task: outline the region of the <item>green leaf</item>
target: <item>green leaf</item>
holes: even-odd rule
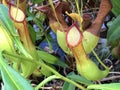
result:
[[[117,16],[120,15],[120,7],[119,3],[120,5],[120,0],[111,0],[112,4],[112,8],[113,6],[112,11],[116,17]]]
[[[86,84],[87,85],[94,84],[92,82],[86,79],[81,76],[77,75],[73,74],[75,75],[71,75],[67,77],[79,83]]]
[[[29,11],[31,10],[28,8],[26,10],[26,13],[28,17],[26,17],[27,22],[28,21],[32,21],[35,17],[34,13]]]
[[[68,65],[61,61],[59,61],[61,60],[56,57],[44,51],[38,51],[39,58],[48,63],[53,64],[60,65],[58,66],[64,67],[68,67]]]
[[[32,27],[29,23],[28,26],[31,38],[32,41],[35,45],[36,37],[36,32],[35,32],[33,27]]]
[[[33,16],[29,16],[25,19],[28,21],[31,21],[35,18]]]
[[[40,22],[42,21],[37,18],[34,18],[34,20],[33,20],[38,26],[41,30],[41,31],[45,31],[44,30],[43,22]]]
[[[120,83],[113,83],[109,84],[105,84],[95,85],[96,84],[92,85],[90,85],[86,88],[89,89],[95,89],[99,90],[97,89],[102,90],[120,90]]]
[[[110,24],[108,32],[107,34],[107,38],[109,44],[110,43],[112,47],[116,46],[118,43],[120,39],[120,15],[115,19],[114,18],[113,22],[111,22],[111,26]]]
[[[2,56],[2,52],[0,52],[0,67],[2,79],[4,84],[3,89],[6,90],[33,90],[33,88],[27,80],[20,75],[21,74],[17,72],[7,64],[6,64],[5,60]]]
[[[79,83],[86,84],[84,85],[89,85],[94,84],[92,82],[79,75],[77,75],[73,72],[70,73],[70,75],[69,73],[67,77]]]
[[[75,86],[74,85],[67,82],[64,82],[62,90],[75,90]]]
[[[35,15],[38,16],[39,20],[42,22],[44,22],[46,18],[46,15],[44,13],[40,12],[39,12]]]
[[[62,90],[75,90],[75,86],[74,85],[67,82],[64,82]],[[70,72],[67,76],[68,78],[69,76],[74,74],[74,72]]]
[[[18,35],[14,26],[12,22],[10,17],[9,16],[8,12],[8,8],[2,4],[0,4],[0,19],[5,27],[13,34],[11,35],[17,36],[18,36]]]
[[[89,85],[93,84],[94,83],[80,76],[75,74],[74,72],[70,72],[67,76],[67,78],[68,78],[74,81],[82,84]],[[75,90],[75,86],[74,85],[67,82],[64,82],[63,87],[63,89],[61,90]]]

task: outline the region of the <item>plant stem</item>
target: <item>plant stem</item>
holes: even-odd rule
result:
[[[79,1],[77,0],[75,0],[76,5],[77,9],[79,15],[81,16],[79,5]]]
[[[83,5],[82,2],[83,4],[82,0],[81,1],[81,10],[80,12],[79,4],[79,0],[75,0],[76,5],[79,17],[80,16],[82,16],[82,9]],[[80,21],[80,30],[83,31],[82,27],[82,23]]]
[[[65,77],[60,74],[55,70],[43,63],[41,63],[39,62],[40,65],[46,68],[52,72],[57,76],[63,80],[68,82],[76,86],[82,90],[85,90],[85,88],[77,83]]]
[[[41,82],[40,83],[40,84],[36,86],[38,87],[35,87],[35,90],[39,90],[40,86],[41,87],[48,82],[54,79],[58,79],[61,78],[55,75],[51,75],[53,76],[49,76],[49,77],[45,79]]]
[[[106,69],[108,69],[108,67],[103,63],[95,52],[96,51],[92,50],[93,53],[101,65]]]
[[[46,68],[56,75],[56,77],[58,77],[65,81],[70,83],[76,86],[82,90],[85,90],[85,88],[79,84],[65,77],[57,72],[57,71],[43,63],[41,60],[37,61],[34,61],[29,58],[28,58],[21,56],[17,55],[13,55],[10,53],[5,51],[4,50],[3,55],[9,55],[16,58],[22,58],[20,59],[22,63],[23,60],[23,62],[27,60],[28,61],[32,63],[38,64],[39,65],[45,68]]]

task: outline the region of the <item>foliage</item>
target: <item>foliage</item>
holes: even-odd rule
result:
[[[116,17],[117,16],[120,14],[120,9],[119,11],[120,7],[119,5],[120,1],[119,0],[113,1],[115,0],[111,0],[113,6],[112,11]]]
[[[2,90],[20,90],[20,89],[24,90],[29,89],[29,90],[33,90],[33,88],[27,80],[20,75],[20,73],[19,73],[9,66],[5,61],[6,61],[4,57],[3,58],[2,53],[5,51],[1,51],[0,54],[1,52],[0,57],[0,66],[1,74],[4,85],[2,86]]]
[[[91,85],[86,88],[88,89],[94,89],[107,90],[119,90],[120,86],[120,83],[109,83],[111,84],[107,84],[97,85]]]
[[[119,0],[113,1],[115,0],[111,0],[113,6],[112,10],[113,14],[117,17],[115,18],[110,22],[108,24],[109,29],[108,32],[107,37],[108,41],[111,45],[113,47],[117,46],[119,42],[120,38],[119,37],[119,32],[120,34],[119,29],[120,29],[119,24],[120,11],[119,10],[120,7],[118,3],[120,2]]]
[[[62,90],[74,90],[77,88],[84,90],[88,89],[89,90],[120,90],[120,83],[110,82],[102,82],[101,78],[102,79],[108,75],[110,69],[104,64],[94,50],[97,45],[99,37],[96,33],[100,33],[101,24],[104,20],[111,7],[109,7],[108,11],[104,12],[106,15],[101,14],[102,7],[100,7],[100,11],[98,13],[97,19],[92,20],[88,13],[85,18],[82,16],[87,8],[92,10],[99,3],[98,0],[86,0],[82,1],[76,0],[61,0],[61,2],[53,0],[30,0],[32,1],[22,0],[23,1],[16,0],[12,1],[2,0],[0,6],[0,39],[1,37],[0,46],[0,63],[1,81],[2,85],[1,86],[2,90],[38,90],[42,88],[48,83],[54,81],[55,78],[58,81],[62,81]],[[119,22],[120,24],[119,0],[111,0],[113,6],[112,11],[116,17],[109,23],[108,27],[109,29],[107,35],[107,39],[109,46],[113,48],[118,45],[120,38],[119,34],[120,34],[119,28],[120,30]],[[39,48],[39,44],[43,43],[43,41],[47,42],[49,48]],[[104,76],[104,71],[99,69],[98,63],[107,71]],[[50,35],[51,29],[52,29],[56,37],[52,38]],[[96,64],[92,58],[88,57],[91,53],[92,54],[97,63]],[[54,45],[52,44],[57,44],[58,48],[54,50]],[[85,23],[88,27],[82,27]],[[61,49],[62,54],[57,52]],[[91,23],[95,21],[101,21],[96,23]],[[96,30],[96,32],[90,30],[92,29]],[[54,40],[58,41],[55,43],[52,41]],[[83,42],[87,42],[85,46]],[[90,49],[88,53],[86,49]],[[78,22],[75,24],[72,22]],[[102,84],[98,84],[99,81]],[[104,5],[102,2],[101,6]],[[108,3],[105,5],[110,5]],[[92,15],[95,17],[97,15]],[[109,2],[109,0],[104,0],[107,1]],[[70,12],[74,11],[74,13]],[[35,84],[35,86],[32,85]],[[43,80],[38,80],[41,79]]]
[[[111,24],[107,26],[109,26],[108,34],[107,32],[107,37],[108,41],[111,45],[113,47],[117,46],[117,45],[119,42],[120,38],[119,33],[120,35],[120,29],[119,31],[120,27],[119,25],[120,21],[120,15],[118,16],[114,19],[114,20],[109,23]]]
[[[113,14],[117,17],[113,18],[113,20],[112,21],[108,23],[109,31],[108,29],[107,38],[109,45],[110,43],[111,48],[111,52],[113,56],[113,57],[118,58],[119,58],[120,54],[119,52],[120,48],[119,46],[120,40],[120,36],[119,38],[120,30],[119,32],[120,26],[119,28],[120,15],[120,11],[119,10],[120,6],[118,4],[120,1],[118,0],[119,1],[114,1],[112,0],[113,7],[112,10]]]

